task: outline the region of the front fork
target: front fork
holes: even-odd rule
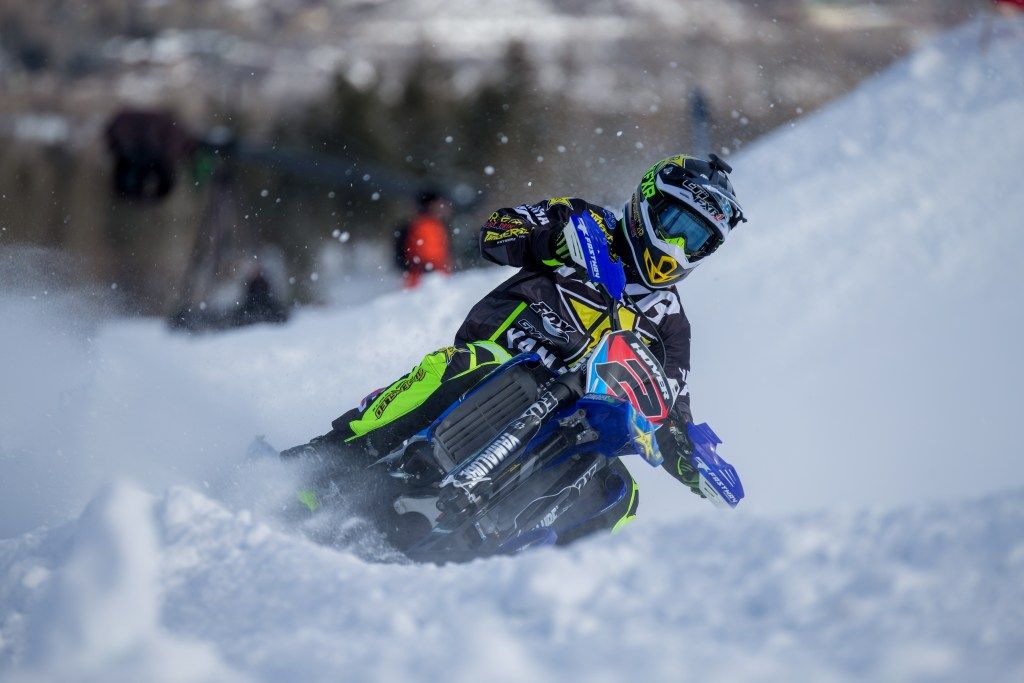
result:
[[[584,391],[584,375],[579,372],[571,372],[554,379],[545,385],[536,401],[524,410],[520,416],[510,421],[491,441],[447,475],[440,483],[441,491],[439,506],[444,510],[461,512],[501,489],[501,484],[512,464],[519,459],[547,421],[554,415],[580,398]]]

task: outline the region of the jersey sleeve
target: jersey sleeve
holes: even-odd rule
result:
[[[670,300],[661,305],[665,307],[658,327],[663,347],[663,367],[669,379],[675,398],[669,417],[658,431],[678,429],[685,436],[688,423],[693,422],[687,381],[690,368],[690,347],[691,335],[690,324],[683,310],[677,293],[673,292]],[[692,472],[689,449],[676,442],[680,435],[675,438],[658,438],[664,459],[663,466],[666,471],[679,481],[692,487]]]
[[[480,232],[480,250],[484,258],[497,264],[538,270],[563,265],[554,258],[552,251],[552,238],[556,231],[560,231],[569,220],[570,216],[590,210],[601,213],[605,210],[578,198],[562,197],[549,199],[538,203],[499,209],[490,215]]]
[[[677,293],[673,292],[670,300],[664,304],[666,311],[658,326],[663,346],[663,366],[669,378],[677,405],[681,402],[687,416],[689,415],[689,395],[687,385],[690,363],[691,329]]]

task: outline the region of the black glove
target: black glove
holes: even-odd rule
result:
[[[702,498],[706,497],[699,489],[699,474],[692,464],[693,445],[686,431],[686,423],[675,419],[671,415],[654,434],[664,459],[663,467],[678,480],[687,486],[695,494]]]
[[[548,244],[548,249],[551,257],[564,265],[586,270],[587,266],[579,236],[570,219],[561,229],[553,229],[550,234]],[[619,260],[613,249],[612,231],[616,225],[614,217],[610,212],[605,211],[605,215],[599,218],[592,210],[591,215],[598,223],[607,246],[610,258],[614,261]]]
[[[551,257],[563,265],[569,265],[574,266],[579,264],[574,262],[570,253],[568,244],[565,241],[565,229],[555,229],[551,230],[551,235],[550,242],[548,246]]]

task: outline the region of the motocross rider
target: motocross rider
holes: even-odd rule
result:
[[[722,244],[730,232],[744,217],[727,174],[733,169],[713,154],[708,160],[679,154],[656,163],[644,175],[617,220],[609,210],[578,198],[564,197],[494,211],[479,232],[481,253],[488,261],[521,269],[484,297],[470,311],[450,346],[429,354],[412,371],[389,386],[376,391],[332,423],[331,432],[281,454],[287,456],[329,452],[370,463],[399,446],[403,439],[429,425],[447,406],[510,357],[521,352],[535,352],[550,369],[563,371],[584,357],[610,327],[605,303],[595,286],[589,283],[576,233],[569,222],[572,215],[589,214],[604,233],[614,258],[622,258],[627,279],[624,304],[619,311],[620,326],[634,331],[660,359],[676,399],[669,416],[655,433],[667,472],[699,495],[697,472],[689,465],[692,449],[685,426],[692,421],[686,384],[690,363],[690,327],[675,287]],[[624,466],[617,460],[606,470],[627,482],[627,494],[615,508],[580,528],[564,543],[603,527],[616,530],[635,516],[639,502],[638,487]]]

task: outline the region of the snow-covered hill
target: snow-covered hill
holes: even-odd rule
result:
[[[735,161],[735,181],[751,220],[721,254],[680,288],[694,329],[693,393],[697,413],[715,423],[732,452],[750,455],[744,471],[770,499],[757,502],[775,510],[868,502],[889,504],[929,497],[982,493],[1002,484],[1024,484],[1018,416],[1024,404],[1024,367],[1019,350],[1024,331],[1024,184],[1024,30],[1019,23],[1003,25],[986,50],[981,23],[954,31],[869,82],[833,106],[763,140]]]
[[[177,487],[156,499],[121,484],[101,491],[76,522],[0,543],[0,600],[5,664],[15,660],[43,680],[134,681],[224,681],[231,672],[267,681],[390,680],[458,681],[621,680],[626,673],[638,680],[847,681],[1019,680],[1022,675],[1020,608],[1024,595],[1024,492],[963,504],[846,516],[816,515],[780,522],[748,517],[661,525],[572,548],[443,568],[371,564],[271,529],[247,512],[231,512],[193,489]]]
[[[376,562],[384,552],[364,541],[339,550],[313,544],[318,522],[292,523],[275,513],[295,487],[280,462],[246,462],[241,454],[254,433],[283,447],[322,432],[339,412],[449,339],[471,302],[507,274],[498,270],[469,273],[348,310],[304,311],[285,328],[257,328],[197,339],[170,336],[156,321],[98,322],[89,298],[29,285],[28,254],[7,252],[0,264],[0,377],[0,552],[0,678],[7,680],[175,681],[278,680],[556,680],[1018,681],[1024,674],[1024,471],[1016,428],[1024,375],[1017,342],[1024,330],[1021,161],[1024,157],[1024,32],[999,34],[983,52],[977,25],[963,28],[870,82],[848,99],[774,136],[735,161],[737,186],[753,219],[715,261],[682,285],[694,331],[693,389],[697,418],[709,420],[726,439],[723,451],[744,476],[749,498],[735,514],[723,514],[641,468],[641,518],[616,537],[594,538],[572,548],[440,568]]]

